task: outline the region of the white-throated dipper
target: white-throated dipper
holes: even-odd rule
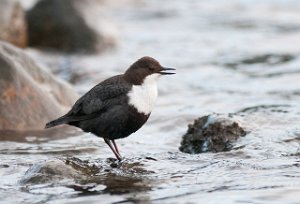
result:
[[[76,101],[76,102],[69,112],[63,116],[46,124],[45,128],[48,128],[63,124],[67,124],[81,128],[84,132],[90,132],[99,137],[102,137],[113,152],[118,160],[122,159],[114,139],[124,138],[137,131],[148,119],[150,115],[157,97],[157,80],[162,75],[176,74],[168,71],[176,69],[172,68],[162,67],[158,61],[150,57],[146,56],[138,60],[129,67],[124,74],[115,76],[107,79],[98,84]]]

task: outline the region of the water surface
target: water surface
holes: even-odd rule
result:
[[[107,12],[118,26],[120,33],[120,45],[116,50],[112,50],[101,55],[87,56],[51,54],[30,49],[26,51],[40,62],[45,64],[61,77],[74,83],[77,90],[83,93],[100,81],[109,76],[121,73],[135,60],[145,55],[154,56],[165,66],[177,67],[177,75],[164,77],[159,82],[159,99],[149,121],[143,128],[126,139],[118,141],[122,154],[127,158],[120,164],[114,164],[111,153],[102,140],[88,133],[63,134],[50,140],[48,135],[41,136],[36,133],[27,136],[25,141],[6,137],[0,144],[0,197],[2,203],[193,203],[299,203],[300,197],[300,129],[299,125],[300,117],[300,46],[300,4],[297,0],[231,1],[205,1],[153,0],[108,8]],[[197,155],[182,154],[178,149],[182,136],[187,129],[187,125],[196,118],[213,112],[220,113],[238,113],[236,119],[249,133],[236,143],[232,151],[224,153],[208,153]],[[25,173],[32,165],[48,161],[74,157],[99,166],[100,171],[81,180],[56,180],[39,183],[22,183]]]

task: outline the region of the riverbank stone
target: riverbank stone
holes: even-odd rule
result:
[[[70,85],[54,76],[45,68],[39,65],[28,56],[24,51],[4,42],[0,42],[0,125],[0,130],[39,130],[44,129],[45,124],[51,120],[60,116],[66,112],[68,108],[74,104],[78,97],[78,95]]]

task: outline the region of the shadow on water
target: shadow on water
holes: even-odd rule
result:
[[[234,69],[240,67],[238,66],[247,65],[262,64],[275,65],[287,63],[295,59],[296,57],[292,55],[286,54],[278,55],[280,54],[265,54],[261,55],[253,56],[246,57],[243,59],[238,60],[234,62],[230,62],[223,64],[226,66]]]
[[[281,112],[284,113],[288,113],[288,111],[286,110],[288,107],[292,107],[290,105],[280,104],[282,105],[278,104],[280,105],[259,105],[251,107],[244,108],[236,112],[237,113],[250,113],[262,111]]]
[[[297,55],[286,53],[281,53],[277,54],[273,53],[268,53],[256,55],[245,53],[240,56],[235,57],[227,56],[223,59],[217,60],[220,62],[213,63],[221,66],[227,68],[243,73],[250,77],[255,78],[272,78],[280,76],[298,74],[300,71],[298,68],[299,59]]]
[[[81,147],[76,147],[68,144],[64,144],[63,140],[73,140],[71,138],[77,138],[85,134],[78,129],[66,126],[56,127],[56,128],[41,130],[27,130],[23,131],[17,130],[0,130],[0,142],[7,144],[0,147],[0,153],[3,154],[28,155],[35,155],[33,154],[44,155],[49,155],[47,154],[56,155],[68,155],[79,154],[83,152],[93,152],[98,148],[91,146],[84,145]],[[57,145],[55,148],[50,143],[57,143]]]
[[[40,143],[47,142],[51,140],[56,140],[69,137],[81,135],[83,131],[79,131],[79,129],[73,128],[69,126],[60,126],[55,128],[40,130],[23,130],[25,131],[17,130],[0,130],[0,141],[24,142],[29,143]]]

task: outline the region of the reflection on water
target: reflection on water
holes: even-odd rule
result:
[[[102,140],[90,134],[78,132],[52,129],[53,132],[1,132],[0,151],[0,200],[5,203],[104,203],[183,203],[187,202],[194,203],[201,201],[216,203],[298,203],[300,187],[299,157],[300,85],[299,52],[300,4],[297,0],[251,1],[236,0],[230,1],[163,1],[153,0],[141,3],[135,3],[107,9],[120,28],[121,44],[117,50],[98,56],[64,56],[32,50],[27,50],[34,58],[52,68],[63,77],[70,79],[83,73],[84,79],[72,80],[79,91],[84,92],[102,79],[121,72],[132,62],[144,55],[153,56],[164,64],[177,68],[178,73],[170,78],[161,78],[159,85],[160,95],[156,106],[146,126],[128,138],[118,141],[122,154],[126,159],[120,163],[108,158],[113,156]],[[212,113],[238,113],[238,123],[249,133],[234,144],[233,150],[225,153],[209,153],[194,155],[180,153],[178,149],[182,136],[193,119]],[[71,62],[71,73],[64,73],[62,63],[67,60]],[[55,161],[53,166],[46,171],[38,172],[51,161]],[[38,178],[30,182],[24,182],[26,178]],[[36,175],[41,177],[29,177]]]
[[[23,131],[17,130],[0,130],[0,141],[7,141],[22,142],[33,143],[46,142],[50,140],[60,139],[81,134],[83,133],[79,131],[80,130],[67,126],[59,126],[61,127],[56,127],[51,129],[39,130],[27,130]]]

